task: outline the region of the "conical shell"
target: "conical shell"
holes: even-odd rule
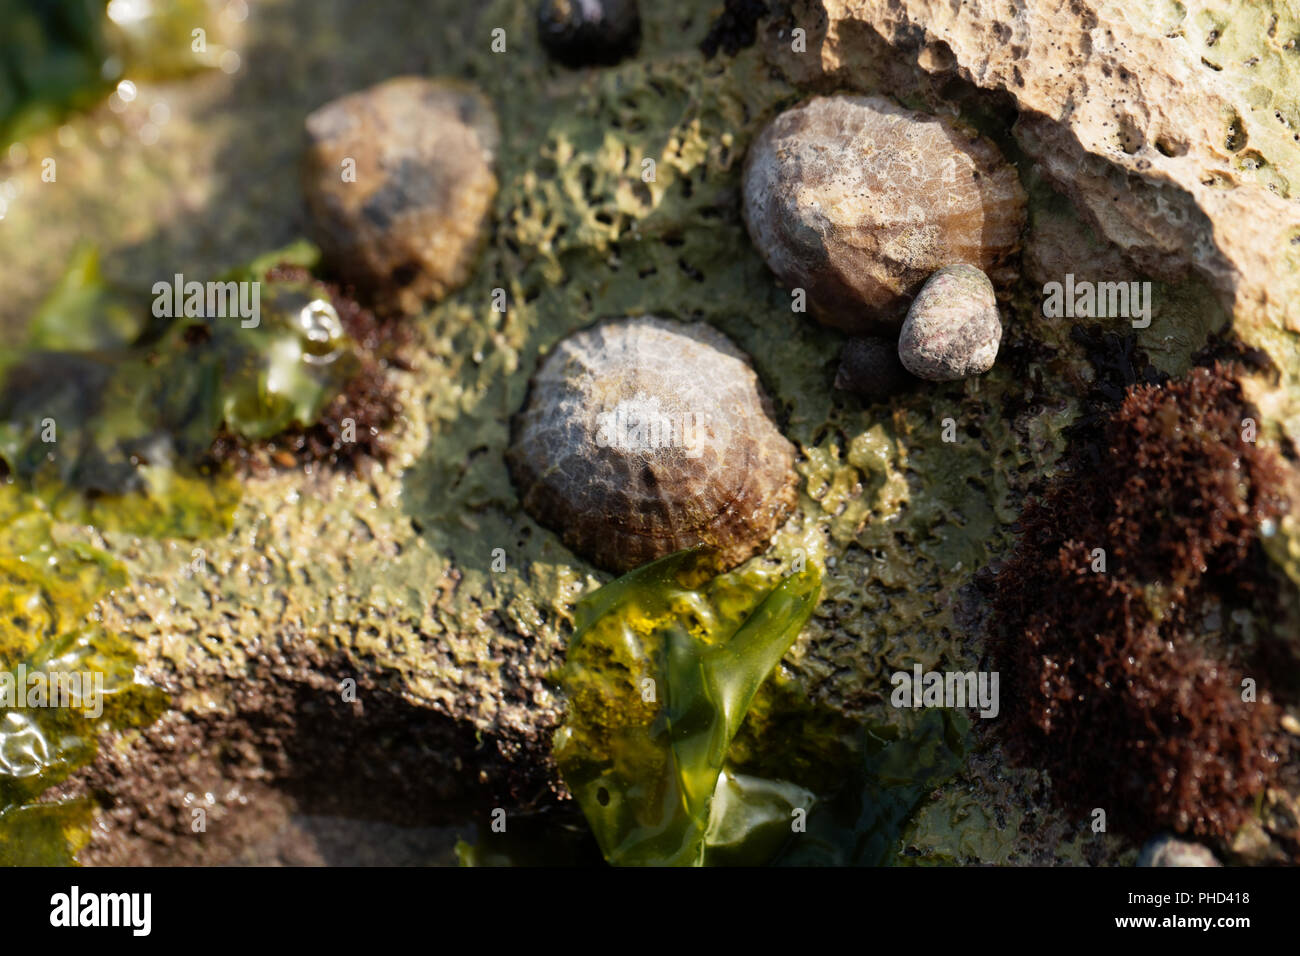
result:
[[[795,450],[773,423],[769,402],[743,352],[711,326],[645,317],[607,321],[564,339],[541,364],[533,380],[526,406],[516,419],[507,462],[524,507],[538,522],[559,533],[569,548],[603,568],[622,572],[683,548],[704,544],[717,551],[719,565],[730,568],[762,548],[793,508],[796,493]]]

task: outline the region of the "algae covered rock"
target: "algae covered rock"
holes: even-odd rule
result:
[[[787,286],[805,289],[813,312],[822,322],[858,334],[881,328],[897,328],[908,299],[931,272],[952,262],[971,262],[988,271],[1007,265],[1018,244],[1025,217],[1025,194],[1014,171],[991,142],[947,119],[906,110],[883,98],[844,95],[816,98],[778,115],[760,134],[749,151],[744,172],[744,215],[751,237],[772,270]]]
[[[481,244],[498,181],[493,167],[500,134],[493,109],[483,95],[464,83],[400,76],[325,105],[306,118],[309,143],[304,160],[303,181],[314,233],[328,263],[342,277],[410,309],[422,298],[440,298],[465,281]]]
[[[931,381],[948,381],[986,373],[994,365],[1002,333],[993,287],[986,275],[974,266],[960,264],[942,268],[928,279],[911,305],[901,331],[898,350],[902,364],[914,375]]]

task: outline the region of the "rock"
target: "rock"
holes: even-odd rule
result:
[[[1148,841],[1141,850],[1137,863],[1138,867],[1218,867],[1222,865],[1208,848],[1201,844],[1178,839],[1168,834],[1162,834]]]
[[[731,567],[763,548],[794,507],[797,478],[794,468],[795,449],[770,419],[771,407],[746,356],[727,338],[705,323],[688,324],[647,317],[606,322],[566,338],[542,363],[532,381],[528,403],[517,419],[507,462],[524,508],[540,523],[560,533],[567,547],[603,568],[622,571],[701,543],[717,550],[719,565]]]
[[[640,43],[640,20],[637,0],[542,0],[538,7],[538,28],[541,41],[550,57],[566,66],[574,68],[595,65],[612,65],[635,53]]]
[[[903,366],[899,357],[897,343],[889,339],[877,337],[851,338],[844,346],[834,384],[835,388],[851,392],[873,400],[882,400],[906,387],[915,380]]]
[[[313,234],[330,266],[342,277],[404,310],[413,310],[423,298],[440,298],[467,280],[481,244],[497,187],[494,163],[499,137],[497,122],[489,101],[467,84],[400,76],[329,103],[307,116],[308,141],[303,178]]]
[[[984,373],[991,369],[997,356],[1002,331],[992,284],[983,272],[971,265],[960,264],[942,268],[928,279],[910,307],[900,335],[898,353],[903,366],[914,375],[933,381],[950,381]]]
[[[913,112],[880,97],[838,96],[816,98],[781,114],[764,129],[749,151],[744,172],[744,215],[752,239],[770,267],[787,286],[805,289],[813,312],[822,322],[855,334],[897,328],[908,300],[929,274],[951,262],[972,262],[989,271],[1006,265],[1016,250],[1025,218],[1025,194],[1014,171],[991,142],[945,118]]]

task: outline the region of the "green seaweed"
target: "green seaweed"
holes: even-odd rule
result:
[[[735,586],[741,579],[709,579],[709,555],[697,549],[671,555],[633,571],[589,596],[578,607],[578,627],[568,654],[562,683],[569,699],[568,719],[555,737],[555,757],[563,777],[583,809],[607,860],[614,864],[700,865],[706,862],[758,862],[774,853],[790,835],[791,810],[810,806],[812,794],[792,784],[735,773],[726,766],[727,752],[759,687],[793,643],[815,607],[822,577],[816,568],[793,572],[770,590]]]
[[[249,441],[264,440],[295,426],[310,426],[359,367],[355,348],[334,318],[308,323],[310,303],[330,298],[324,286],[310,280],[264,278],[274,264],[315,265],[315,249],[301,242],[222,275],[220,282],[259,282],[260,316],[256,325],[237,317],[178,316],[159,324],[147,302],[137,301],[102,281],[94,249],[84,249],[34,318],[25,345],[0,353],[0,459],[23,484],[49,502],[59,517],[110,529],[191,537],[227,528],[240,492],[234,478],[210,467],[204,459],[222,430]]]
[[[94,605],[104,593],[125,583],[125,569],[104,552],[75,541],[64,541],[58,536],[56,520],[41,500],[10,485],[0,485],[0,722],[0,865],[70,862],[89,823],[89,809],[73,800],[56,805],[37,802],[44,792],[93,759],[100,733],[149,724],[169,705],[166,693],[135,679],[136,658],[129,641],[104,629],[91,618]],[[18,691],[18,687],[52,687],[54,675],[90,675],[99,686],[63,701]]]
[[[94,106],[125,76],[148,78],[172,77],[215,65],[222,47],[218,40],[221,31],[213,5],[203,0],[183,0],[133,5],[132,16],[116,23],[106,16],[106,0],[0,0],[0,22],[6,27],[0,38],[0,148],[61,121],[70,113]],[[192,30],[204,29],[203,49],[196,49]],[[214,34],[210,44],[206,35]]]

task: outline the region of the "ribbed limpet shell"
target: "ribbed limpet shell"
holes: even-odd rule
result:
[[[794,506],[796,496],[795,449],[773,423],[771,406],[747,357],[725,336],[706,324],[645,317],[605,321],[567,337],[542,361],[532,381],[527,403],[516,419],[506,461],[526,512],[561,536],[567,547],[602,568],[621,572],[690,546],[703,545],[715,550],[719,567],[732,567],[763,548]]]

